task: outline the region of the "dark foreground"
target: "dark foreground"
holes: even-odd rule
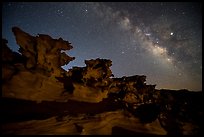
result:
[[[42,120],[50,118],[56,116],[56,118],[59,122],[64,116],[70,115],[71,116],[76,116],[79,114],[85,114],[88,116],[93,116],[100,113],[113,111],[120,110],[126,110],[134,115],[134,116],[140,118],[141,123],[150,123],[158,118],[160,122],[162,127],[166,130],[168,134],[173,135],[182,135],[185,130],[193,130],[192,134],[202,134],[203,126],[203,112],[202,108],[203,104],[202,101],[203,93],[191,93],[184,95],[180,93],[171,93],[175,100],[169,100],[169,93],[161,90],[161,95],[164,97],[163,100],[156,104],[144,104],[135,109],[132,108],[130,104],[127,106],[121,101],[115,101],[118,97],[114,95],[110,95],[109,97],[98,103],[79,102],[73,100],[69,100],[66,102],[45,101],[38,103],[32,101],[17,99],[5,98],[1,98],[1,125],[18,122],[21,122],[33,120]],[[146,135],[145,133],[139,133],[125,129],[116,126],[112,128],[112,134]]]

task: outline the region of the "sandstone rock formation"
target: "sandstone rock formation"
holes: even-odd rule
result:
[[[1,105],[3,121],[2,129],[4,130],[3,134],[73,134],[78,135],[109,134],[119,134],[121,128],[126,130],[130,133],[142,135],[197,135],[202,133],[203,125],[203,92],[191,92],[187,90],[159,90],[155,89],[156,85],[146,85],[146,76],[142,75],[137,75],[119,78],[115,78],[111,70],[112,60],[96,58],[98,59],[85,60],[86,67],[74,67],[66,71],[60,67],[75,59],[60,51],[65,50],[69,50],[73,48],[68,41],[64,41],[62,38],[54,39],[47,35],[41,34],[37,36],[32,36],[15,26],[12,30],[15,36],[17,43],[20,47],[19,51],[21,54],[14,52],[7,47],[7,40],[2,39],[2,94]],[[10,121],[5,116],[12,117]]]
[[[85,60],[86,67],[74,67],[68,71],[66,76],[62,78],[63,77],[56,77],[62,82],[63,82],[68,93],[71,93],[68,98],[71,99],[80,101],[93,102],[99,102],[108,97],[109,87],[111,80],[112,73],[110,69],[110,67],[112,64],[111,60],[96,58],[98,59]]]
[[[2,96],[5,97],[18,98],[22,99],[38,101],[39,102],[43,100],[61,100],[61,94],[64,90],[63,84],[54,77],[58,76],[59,77],[64,75],[62,74],[67,72],[60,67],[66,64],[73,60],[75,57],[70,57],[63,52],[61,54],[61,50],[70,50],[72,47],[68,41],[65,41],[61,38],[57,39],[53,39],[47,35],[39,34],[39,36],[34,37],[16,27],[13,27],[12,30],[16,38],[17,43],[20,47],[19,51],[21,55],[15,52],[12,52],[6,45],[7,41],[2,39],[3,48],[2,46],[3,52],[2,57],[3,61],[2,68],[2,78],[4,82],[2,89]]]
[[[12,124],[6,124],[3,128],[4,134],[23,135],[108,135],[115,134],[119,135],[121,131],[113,131],[112,128],[116,127],[120,127],[124,129],[128,129],[128,130],[133,132],[134,133],[148,135],[166,135],[166,131],[161,127],[159,121],[157,120],[151,123],[147,124],[146,124],[139,122],[139,119],[129,114],[128,118],[126,112],[122,110],[117,110],[119,111],[110,112],[106,112],[89,117],[87,115],[83,114],[76,116],[70,116],[68,115],[64,117],[59,121],[58,122],[56,117],[52,117],[48,119],[44,120],[35,120],[18,123]],[[9,128],[11,130],[6,130]]]
[[[61,76],[62,71],[61,66],[68,64],[71,61],[75,59],[74,57],[70,57],[66,54],[63,51],[61,54],[61,50],[69,50],[73,48],[68,41],[64,41],[62,38],[56,39],[52,39],[50,36],[42,34],[38,34],[40,35],[35,37],[24,32],[20,29],[16,27],[13,27],[12,30],[16,38],[17,43],[20,47],[19,52],[22,53],[22,56],[26,57],[27,61],[26,62],[26,68],[28,69],[35,68],[39,68],[52,73],[49,73],[53,76]]]

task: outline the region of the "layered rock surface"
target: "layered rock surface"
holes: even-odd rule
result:
[[[89,117],[86,115],[82,114],[74,117],[75,116],[67,116],[63,117],[59,122],[56,117],[52,117],[45,120],[35,120],[18,123],[10,124],[6,124],[3,128],[5,134],[32,135],[87,135],[109,135],[113,134],[112,128],[115,127],[120,127],[124,129],[129,129],[127,130],[131,131],[136,134],[153,135],[165,135],[166,131],[162,128],[161,127],[159,121],[157,120],[151,123],[147,124],[141,123],[139,119],[135,117],[130,115],[131,116],[127,117],[124,111],[121,111],[117,110],[119,111],[101,113],[91,117]],[[117,131],[114,134],[120,133]],[[10,128],[10,130],[9,131],[6,129]]]

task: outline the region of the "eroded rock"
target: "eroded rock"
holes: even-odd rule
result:
[[[84,107],[82,111],[75,110],[75,112],[81,112],[84,117],[71,117],[67,122],[64,117],[47,119],[36,121],[30,121],[19,123],[15,123],[4,125],[5,134],[59,134],[113,134],[112,128],[118,126],[133,131],[143,133],[158,134],[181,135],[196,135],[202,133],[203,121],[202,101],[203,93],[195,93],[185,90],[174,91],[172,90],[156,90],[154,85],[146,85],[146,76],[142,75],[137,75],[119,78],[114,78],[111,69],[112,61],[107,59],[98,59],[85,60],[86,67],[74,67],[68,71],[63,70],[61,66],[66,64],[74,59],[61,50],[69,50],[73,48],[68,41],[64,41],[62,38],[54,39],[47,35],[41,34],[37,36],[32,36],[15,26],[12,30],[16,38],[17,43],[20,47],[19,51],[21,54],[14,52],[7,47],[7,42],[4,38],[2,41],[2,78],[3,82],[2,87],[2,97],[36,101],[39,102],[43,101],[54,102],[61,102],[65,103],[68,100],[84,103],[89,103],[96,106],[103,101],[112,98],[110,103],[105,103],[104,107],[109,108],[103,110],[109,110],[110,104],[118,104],[112,106],[121,106],[113,108],[114,112],[106,112],[96,115],[96,111]],[[64,109],[59,109],[60,115],[64,115]],[[52,116],[58,114],[56,111]],[[80,110],[82,105],[78,105]],[[47,124],[49,126],[40,126]],[[90,113],[93,117],[89,117]],[[24,129],[25,126],[29,128]],[[72,108],[77,109],[77,107]]]
[[[47,35],[41,34],[35,37],[23,31],[19,28],[13,26],[12,30],[15,36],[17,44],[19,45],[19,52],[22,54],[19,54],[10,50],[7,45],[7,41],[4,39],[2,39],[2,47],[3,51],[2,58],[3,63],[2,66],[2,78],[4,83],[2,86],[2,93],[3,97],[17,98],[21,99],[37,101],[39,102],[45,100],[50,100],[48,101],[57,100],[61,100],[62,96],[64,89],[63,83],[59,82],[55,77],[63,77],[63,74],[67,72],[60,67],[75,59],[71,57],[60,51],[65,50],[63,51],[69,50],[73,48],[68,41],[64,41],[62,38],[54,39]]]
[[[142,134],[162,135],[166,135],[167,133],[160,125],[158,120],[148,124],[144,124],[140,122],[138,118],[134,117],[127,117],[124,111],[118,110],[120,111],[106,112],[90,117],[86,117],[88,116],[83,114],[74,117],[69,115],[64,117],[59,123],[56,118],[57,117],[52,117],[48,119],[42,120],[35,120],[23,122],[19,122],[14,124],[13,123],[9,124],[5,124],[2,128],[3,128],[3,134],[30,135],[51,135],[49,134],[56,135],[111,135],[113,131],[113,127],[117,126],[128,130],[133,132],[136,134]]]
[[[32,36],[27,33],[16,27],[13,27],[12,30],[15,36],[17,43],[20,47],[19,52],[21,52],[23,56],[27,58],[26,67],[27,69],[36,68],[40,68],[45,70],[51,73],[51,75],[56,76],[61,76],[62,71],[61,66],[68,64],[68,63],[76,58],[72,57],[71,57],[64,53],[65,52],[61,53],[61,50],[69,50],[73,48],[68,41],[64,41],[62,38],[56,39],[51,38],[49,35],[40,34],[36,37]]]
[[[102,101],[103,98],[108,98],[109,86],[111,82],[112,71],[110,70],[111,64],[112,66],[112,61],[107,59],[102,59],[96,58],[98,59],[85,60],[86,67],[74,67],[68,71],[66,78],[64,78],[64,81],[65,85],[71,82],[73,84],[69,86],[71,87],[75,87],[73,89],[72,94],[70,99],[78,100],[79,101],[94,102],[96,103]],[[67,87],[69,93],[70,93],[69,89],[71,88]],[[70,79],[70,81],[67,80]]]

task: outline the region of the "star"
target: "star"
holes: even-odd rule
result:
[[[148,33],[145,33],[146,36],[150,36],[152,34]]]
[[[2,6],[2,37],[7,39],[12,50],[18,51],[18,47],[11,31],[12,26],[18,26],[30,34],[34,35],[40,33],[46,34],[56,38],[60,37],[71,42],[74,48],[67,53],[77,58],[66,66],[61,66],[66,70],[74,66],[84,66],[84,60],[98,58],[108,58],[113,61],[112,69],[113,73],[117,78],[126,75],[133,75],[142,74],[147,75],[148,82],[157,84],[157,88],[188,88],[194,90],[202,90],[202,20],[201,7],[199,3],[182,3],[184,4],[162,2],[154,3],[123,3],[119,4],[114,2],[108,3],[91,3],[87,2],[73,3],[28,3],[24,2],[14,3],[8,3],[4,2]],[[183,81],[176,80],[179,76]],[[155,67],[150,70],[152,63]],[[182,75],[178,74],[182,71]],[[154,80],[157,76],[157,81]],[[173,77],[167,77],[171,75]]]
[[[171,62],[171,59],[169,58],[166,59],[168,60],[166,61]]]

